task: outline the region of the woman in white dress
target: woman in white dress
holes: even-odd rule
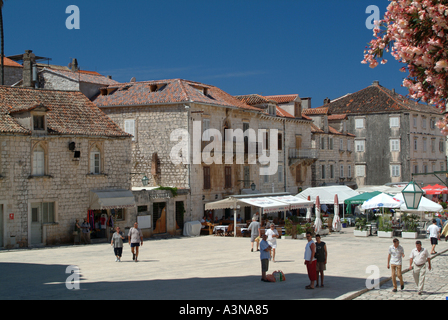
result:
[[[273,262],[275,262],[276,244],[276,240],[279,236],[278,232],[275,228],[275,227],[274,223],[271,223],[270,227],[271,228],[264,233],[268,236],[267,241],[268,243],[271,247],[272,248],[271,253],[271,257]]]

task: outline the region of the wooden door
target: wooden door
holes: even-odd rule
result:
[[[31,207],[31,244],[41,244],[42,242],[42,214],[41,205],[42,204],[38,203],[36,204],[32,204]]]

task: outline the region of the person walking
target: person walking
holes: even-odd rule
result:
[[[435,252],[435,248],[438,243],[438,240],[440,236],[440,229],[437,225],[437,222],[434,218],[432,221],[433,224],[427,228],[427,232],[429,232],[429,235],[432,247],[431,254],[435,254],[438,252]]]
[[[430,255],[428,251],[422,247],[421,241],[416,241],[416,247],[411,251],[410,258],[410,265],[409,269],[414,271],[413,272],[414,279],[418,289],[417,290],[419,295],[421,295],[423,291],[425,279],[426,271],[426,263],[428,263],[429,270],[431,270],[431,262]]]
[[[258,222],[256,217],[254,216],[252,219],[252,221],[248,227],[248,228],[251,233],[251,252],[253,252],[254,246],[254,242],[256,242],[256,251],[259,251],[258,247],[259,243],[258,238],[259,240],[259,235],[261,234],[260,227],[260,223]]]
[[[111,245],[112,246],[114,247],[114,251],[116,258],[115,262],[121,262],[122,253],[123,247],[123,241],[124,237],[123,237],[121,232],[120,231],[120,227],[118,227],[117,226],[116,231],[112,236]]]
[[[262,236],[262,239],[260,243],[260,258],[261,262],[262,276],[261,281],[265,282],[269,282],[266,275],[267,272],[269,267],[270,253],[271,248],[266,240],[267,240],[267,236],[266,234]]]
[[[316,278],[317,282],[316,281],[316,286],[319,287],[319,273],[321,278],[321,283],[320,287],[324,287],[324,271],[326,270],[327,258],[328,256],[326,244],[325,242],[321,241],[321,237],[318,233],[318,235],[316,235],[316,244],[315,242],[316,250],[315,256],[316,258],[316,270],[317,274]]]
[[[139,249],[140,245],[143,245],[143,236],[141,231],[138,227],[138,222],[134,223],[134,227],[130,228],[128,236],[129,240],[129,244],[131,247],[131,251],[133,255],[133,261],[138,262]]]
[[[392,268],[392,274],[393,292],[397,292],[397,282],[396,277],[398,277],[400,281],[401,289],[402,291],[404,288],[404,283],[402,275],[402,258],[405,256],[403,247],[399,244],[399,240],[395,238],[393,241],[393,245],[390,246],[388,252],[387,267],[388,269]]]
[[[271,253],[271,257],[273,262],[275,263],[275,256],[277,244],[276,240],[279,236],[278,232],[275,228],[274,222],[270,224],[270,229],[266,231],[265,235],[266,234],[268,236],[267,241],[271,248],[272,248]]]
[[[307,232],[306,235],[308,242],[305,247],[304,262],[305,266],[306,264],[308,276],[310,280],[310,285],[309,285],[304,288],[309,289],[314,289],[314,283],[317,279],[316,262],[315,255],[316,247],[314,242],[312,238],[311,232]]]
[[[441,236],[442,234],[445,238],[446,243],[448,240],[448,220],[446,220],[443,226],[441,234]]]

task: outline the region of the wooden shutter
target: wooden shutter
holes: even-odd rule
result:
[[[204,190],[208,190],[211,189],[210,174],[210,167],[204,167],[203,170],[203,176],[204,181],[203,182],[203,186]]]

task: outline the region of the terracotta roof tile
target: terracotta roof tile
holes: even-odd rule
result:
[[[101,94],[94,98],[95,104],[101,107],[144,105],[171,103],[185,103],[192,102],[210,104],[256,111],[260,111],[260,109],[250,106],[218,88],[214,86],[192,81],[180,79],[168,79],[164,80],[125,83],[111,86],[101,89],[105,94],[108,88],[110,92],[106,95]]]
[[[61,75],[70,79],[82,82],[98,84],[103,85],[115,85],[120,83],[108,78],[96,72],[92,71],[86,71],[80,70],[82,71],[75,72],[59,69],[49,67],[45,67],[39,72],[44,72],[46,71]]]
[[[265,96],[267,99],[275,101],[280,104],[284,103],[288,103],[294,101],[300,95],[296,94],[291,94],[289,95],[275,95]]]
[[[30,110],[38,106],[44,106],[48,109],[47,114],[47,126],[50,134],[86,135],[91,136],[127,137],[131,136],[126,133],[83,94],[77,91],[59,91],[39,89],[17,88],[4,86],[0,86],[0,132],[20,132],[24,133],[25,129],[19,130],[16,125],[17,123],[10,114]]]
[[[23,66],[16,62],[6,57],[4,57],[4,65],[7,66],[12,67],[16,67],[23,68]]]
[[[371,86],[349,95],[344,96],[321,107],[314,109],[309,109],[315,114],[323,109],[327,109],[330,114],[360,114],[384,112],[397,112],[405,110],[432,113],[441,113],[441,111],[435,107],[418,103],[379,85],[371,85]]]

